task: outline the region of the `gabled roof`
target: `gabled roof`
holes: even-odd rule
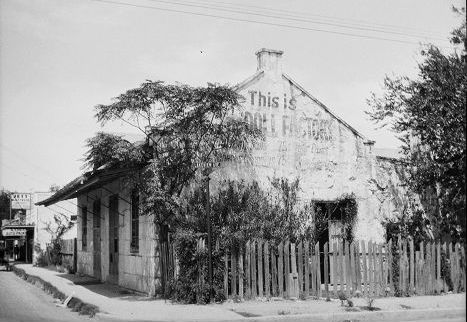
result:
[[[324,104],[312,95],[299,84],[288,75],[284,73],[281,74],[283,78],[288,81],[300,90],[310,99],[322,108],[339,122],[347,128],[353,133],[363,139],[367,143],[374,143],[374,141],[368,139],[362,134],[349,124],[335,114]],[[263,70],[258,70],[257,72],[248,78],[232,87],[235,91],[239,91],[244,89],[254,82],[262,78],[265,74]]]

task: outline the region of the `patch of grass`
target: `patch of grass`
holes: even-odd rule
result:
[[[51,283],[47,282],[36,276],[27,274],[24,270],[16,267],[17,266],[12,266],[12,271],[18,276],[28,282],[36,286],[41,288],[45,292],[52,295],[54,299],[55,297],[63,301],[67,298],[64,293],[60,291],[54,286]],[[98,307],[94,305],[82,302],[79,298],[73,297],[68,303],[67,307],[70,308],[74,312],[79,312],[80,315],[89,315],[89,317],[94,317],[97,312],[99,312]]]

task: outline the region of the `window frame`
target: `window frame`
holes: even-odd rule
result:
[[[87,248],[87,238],[88,218],[87,213],[88,211],[87,206],[83,206],[82,208],[81,206],[81,215],[82,227],[81,231],[82,235],[81,236],[81,240],[82,250],[86,250]]]
[[[138,189],[133,189],[131,193],[131,202],[130,225],[130,253],[139,253],[139,239],[140,235],[139,230],[140,205],[140,195]]]

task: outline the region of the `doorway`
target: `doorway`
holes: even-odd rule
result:
[[[101,203],[100,199],[96,199],[93,204],[93,214],[92,212],[93,218],[93,273],[94,277],[100,280],[101,278]]]
[[[118,195],[113,195],[109,197],[109,276],[108,280],[112,283],[118,284],[118,278],[119,246],[119,220],[118,205],[119,199]]]

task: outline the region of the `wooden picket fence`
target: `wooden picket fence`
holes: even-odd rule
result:
[[[333,243],[330,248],[329,243],[313,245],[306,241],[302,241],[296,244],[285,241],[277,245],[261,240],[251,240],[239,249],[225,250],[224,261],[224,293],[227,298],[237,297],[241,299],[248,299],[260,297],[306,298],[311,297],[338,297],[340,291],[349,296],[361,296],[374,297],[399,295],[425,295],[451,291],[455,293],[465,291],[465,258],[464,245],[433,242],[421,243],[415,246],[412,239],[404,240],[399,239],[393,244],[392,239],[388,243],[378,244],[373,242],[355,241],[351,243],[344,241]]]

